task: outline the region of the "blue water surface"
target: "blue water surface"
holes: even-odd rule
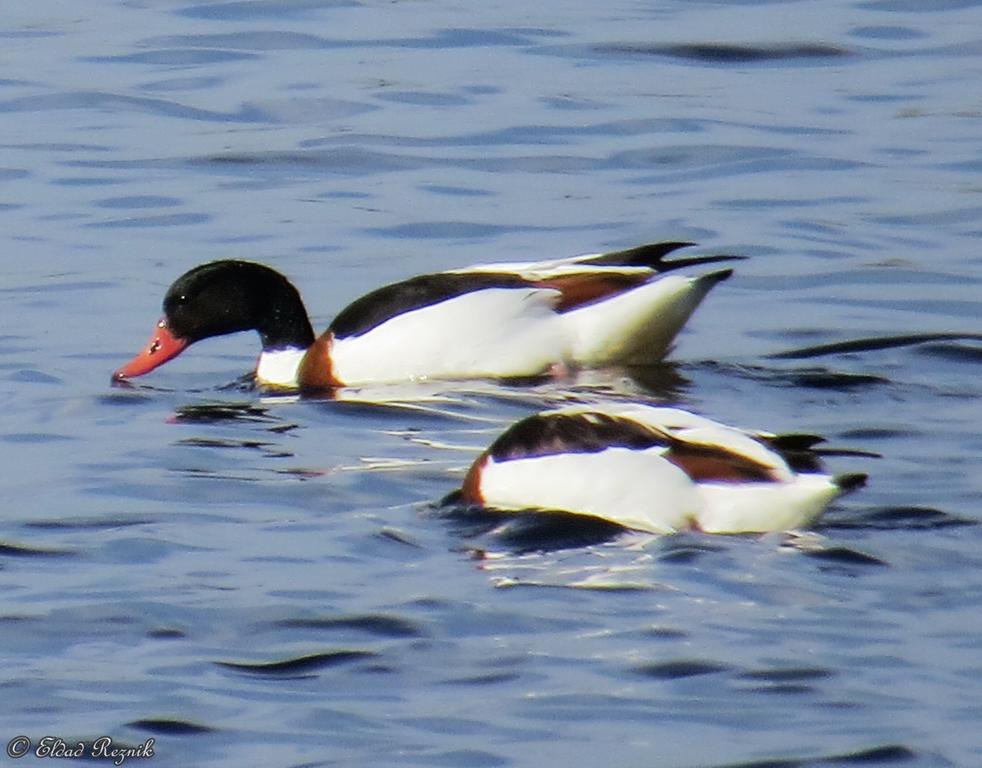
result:
[[[128,766],[669,766],[676,768],[976,767],[982,764],[982,527],[982,345],[982,3],[969,0],[642,0],[496,3],[251,0],[63,3],[6,3],[0,24],[0,302],[2,521],[0,525],[0,744],[26,736],[32,765],[43,737],[155,749]],[[239,382],[258,352],[250,334],[209,340],[127,389],[108,378],[149,336],[166,286],[189,266],[225,256],[265,261],[300,286],[318,328],[361,292],[413,274],[492,260],[543,258],[618,248],[661,239],[689,239],[712,251],[748,256],[693,319],[668,364],[644,371],[600,371],[562,382],[503,385],[479,382],[347,392],[338,400],[266,396]],[[527,519],[493,532],[482,518],[449,515],[433,504],[458,485],[469,462],[507,424],[547,405],[599,395],[677,404],[738,425],[827,435],[832,445],[881,455],[833,456],[832,471],[870,473],[869,487],[837,503],[815,530],[802,535],[545,538]]]

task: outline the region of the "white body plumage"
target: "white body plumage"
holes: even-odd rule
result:
[[[638,530],[661,534],[692,528],[716,534],[791,530],[809,526],[837,496],[864,483],[861,475],[834,476],[820,472],[796,472],[778,450],[767,443],[777,439],[774,435],[739,430],[679,409],[610,403],[563,408],[529,417],[506,431],[473,465],[463,486],[464,500],[502,510],[559,510],[598,517]]]

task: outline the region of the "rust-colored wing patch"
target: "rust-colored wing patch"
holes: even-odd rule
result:
[[[556,311],[563,312],[622,293],[651,279],[651,273],[584,272],[549,278],[533,282],[536,287],[553,289],[560,292],[561,296]]]
[[[726,483],[765,482],[775,481],[771,469],[748,458],[719,446],[700,445],[676,441],[664,455],[666,459],[680,468],[695,482],[722,482]]]

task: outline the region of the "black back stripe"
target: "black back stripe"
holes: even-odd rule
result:
[[[475,291],[494,288],[516,288],[527,287],[532,284],[517,274],[470,272],[466,273],[442,273],[423,275],[377,289],[356,300],[335,317],[329,328],[338,339],[361,335],[402,314],[429,306]]]
[[[771,468],[725,447],[685,442],[655,428],[630,419],[599,412],[538,414],[518,422],[501,435],[486,451],[497,463],[571,453],[598,453],[610,448],[625,448],[633,450],[661,447],[665,449],[664,458],[675,464],[695,481],[740,482],[768,482],[774,480]]]
[[[669,446],[670,438],[638,422],[601,413],[590,412],[578,414],[538,414],[519,421],[505,432],[489,447],[488,452],[496,462],[500,462],[571,453],[597,453],[611,447],[622,447],[639,450],[656,446]]]

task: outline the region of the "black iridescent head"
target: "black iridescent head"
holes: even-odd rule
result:
[[[205,338],[254,329],[260,334],[264,350],[288,347],[307,348],[314,342],[314,334],[299,292],[283,275],[261,264],[234,260],[224,260],[201,265],[192,269],[177,279],[164,296],[163,307],[167,325],[174,335],[191,343]]]

